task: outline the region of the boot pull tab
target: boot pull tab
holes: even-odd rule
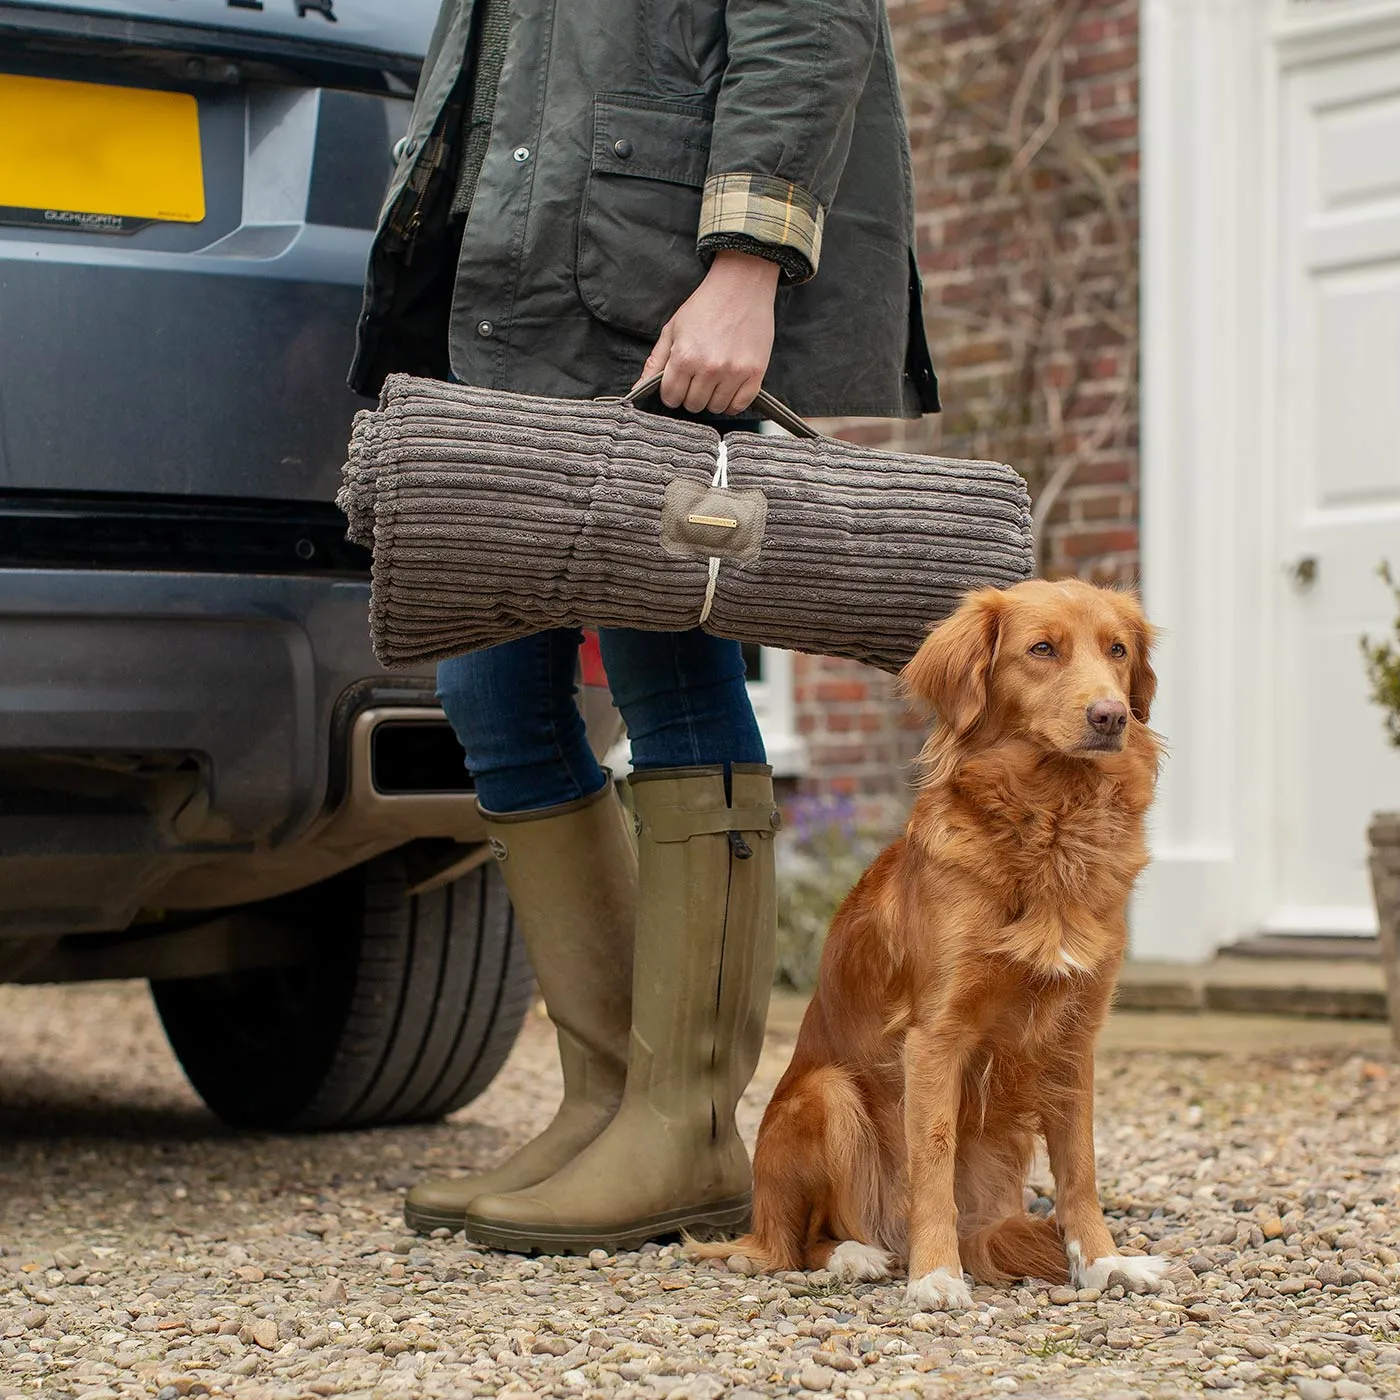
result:
[[[745,860],[752,858],[753,850],[740,831],[730,829],[727,834],[732,856],[736,859]]]

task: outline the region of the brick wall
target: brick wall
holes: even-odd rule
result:
[[[926,321],[943,392],[944,413],[908,424],[846,419],[826,426],[846,437],[931,454],[993,458],[1017,465],[1042,501],[1041,572],[1134,582],[1138,568],[1137,409],[1138,30],[1136,0],[888,0],[909,117],[918,201],[918,251],[925,284]],[[901,805],[906,765],[921,737],[880,673],[825,657],[797,659],[797,718],[811,757],[808,791],[857,795],[870,815]]]
[[[809,770],[801,786],[807,793],[855,798],[860,819],[866,825],[887,826],[901,819],[906,802],[906,769],[922,743],[923,728],[893,693],[893,678],[877,670],[837,658],[798,655],[794,664],[797,725],[808,750]]]

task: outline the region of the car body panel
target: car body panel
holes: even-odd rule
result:
[[[261,8],[228,4],[226,0],[114,0],[80,0],[80,4],[58,0],[17,0],[6,8],[57,15],[154,22],[228,31],[251,39],[271,35],[300,42],[407,55],[422,59],[439,7],[438,0],[334,0],[330,6],[299,4],[294,0],[264,0]]]
[[[118,230],[0,210],[0,838],[0,940],[155,927],[170,916],[273,898],[401,845],[424,841],[449,849],[483,835],[466,778],[457,792],[383,794],[350,766],[380,705],[442,726],[430,668],[390,677],[375,663],[368,641],[369,556],[347,544],[333,502],[357,399],[345,386],[370,239],[410,107],[412,81],[437,9],[436,0],[335,0],[333,23],[315,6],[268,0],[261,11],[210,0],[0,3],[0,73],[189,93],[197,100],[206,207],[201,223],[121,221]]]

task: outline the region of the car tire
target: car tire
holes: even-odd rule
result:
[[[165,1032],[192,1085],[215,1114],[235,1127],[278,1131],[346,1129],[438,1119],[478,1097],[500,1070],[516,1039],[532,995],[533,978],[503,883],[493,861],[440,888],[410,895],[408,869],[401,855],[383,857],[278,906],[277,917],[311,920],[315,957],[297,966],[150,983]]]

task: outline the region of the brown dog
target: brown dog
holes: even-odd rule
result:
[[[930,637],[903,673],[903,684],[940,720],[922,753],[923,787],[904,836],[880,854],[836,914],[793,1058],[765,1114],[756,1150],[752,1233],[733,1243],[696,1246],[704,1256],[744,1255],[769,1270],[826,1268],[850,1281],[887,1278],[898,1260],[907,1262],[909,1302],[922,1310],[971,1305],[963,1269],[984,1283],[1030,1276],[1100,1288],[1115,1270],[1139,1290],[1152,1290],[1167,1261],[1117,1255],[1098,1200],[1093,1135],[1094,1043],[1107,1012],[1125,946],[1127,897],[1147,858],[1142,820],[1153,795],[1162,746],[1146,725],[1156,683],[1149,661],[1152,633],[1134,597],[1076,582],[1037,582],[973,593]],[[1022,1192],[1037,1132],[1044,1135],[1058,1189],[1055,1215],[1047,1221],[1024,1213]]]

